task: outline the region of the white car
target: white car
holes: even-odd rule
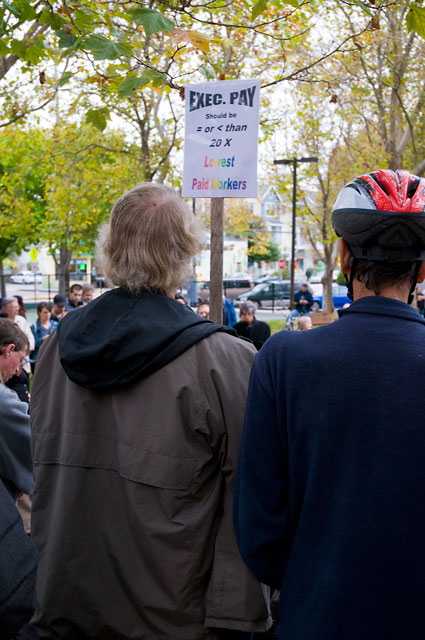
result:
[[[35,273],[28,271],[21,271],[9,277],[10,282],[16,284],[42,284],[42,276],[39,272]]]

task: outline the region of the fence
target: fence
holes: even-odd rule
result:
[[[42,273],[21,275],[21,271],[16,274],[0,274],[0,283],[1,291],[5,292],[5,296],[18,294],[22,296],[24,300],[31,300],[38,301],[42,300],[51,301],[59,290],[58,284],[61,274]],[[69,276],[70,285],[76,283],[81,284],[90,283],[101,293],[106,286],[105,279],[101,276],[95,276],[91,274],[71,273],[67,275]]]

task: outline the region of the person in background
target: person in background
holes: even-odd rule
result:
[[[30,351],[34,350],[35,343],[33,334],[27,321],[23,316],[19,315],[19,304],[15,297],[3,298],[3,311],[7,314],[8,318],[16,324],[27,337]],[[23,402],[29,403],[29,375],[31,371],[29,359],[27,359],[20,370],[7,381],[7,386],[15,391]]]
[[[16,393],[5,386],[26,359],[28,352],[28,341],[26,335],[9,319],[0,318],[0,463],[0,477],[15,500],[21,492],[31,494],[33,490],[33,482],[32,463],[30,445],[30,430],[27,404],[19,400]]]
[[[294,300],[295,308],[291,310],[287,317],[286,326],[288,328],[290,328],[293,319],[301,315],[308,315],[310,311],[313,304],[313,296],[309,290],[308,285],[309,284],[305,283],[301,285],[300,290],[296,292],[294,296]]]
[[[31,330],[34,336],[35,344],[34,350],[30,352],[30,363],[32,372],[34,372],[36,361],[40,347],[47,338],[58,326],[58,322],[51,319],[51,304],[47,302],[40,302],[37,306],[37,321],[31,325]]]
[[[205,319],[209,319],[209,317],[210,309],[209,304],[204,302],[199,304],[197,310],[197,314],[203,318]]]
[[[21,498],[23,492],[33,493],[33,479],[28,405],[19,400],[15,392],[7,388],[5,384],[16,372],[28,354],[28,341],[26,335],[9,319],[0,318],[0,510],[0,638],[5,639],[14,638],[18,631],[31,617],[35,602],[35,578],[37,559],[36,551],[31,541],[25,533],[22,521],[16,507],[16,501]]]
[[[19,306],[18,316],[19,315],[23,317],[23,318],[27,319],[27,315],[25,305],[22,296],[18,295],[14,295],[14,296],[18,302]]]
[[[66,299],[66,311],[67,313],[75,310],[83,306],[84,304],[82,300],[83,286],[75,282],[70,288],[68,297]]]
[[[223,325],[233,327],[236,323],[237,320],[235,308],[231,299],[225,296],[223,291]]]
[[[313,327],[311,319],[309,316],[302,316],[298,318],[297,322],[297,326],[298,330],[302,331],[307,330],[311,330]]]
[[[54,296],[52,309],[51,320],[52,320],[58,323],[66,314],[66,304],[67,300],[65,294],[59,293]]]
[[[84,304],[88,304],[93,298],[94,294],[94,287],[93,285],[89,283],[85,283],[82,287],[82,301]]]
[[[186,301],[182,294],[176,294],[175,296],[175,300],[181,303],[186,305]]]
[[[33,497],[32,536],[40,555],[37,583],[37,607],[32,623],[43,638],[134,638],[183,640],[249,637],[251,631],[265,631],[270,625],[268,594],[244,565],[236,545],[231,515],[234,470],[237,459],[249,377],[256,349],[223,327],[202,318],[175,300],[175,292],[191,277],[193,257],[202,249],[205,237],[193,212],[177,194],[162,184],[144,184],[123,195],[113,207],[109,224],[102,230],[97,252],[106,278],[115,286],[76,313],[67,314],[39,352],[34,379],[31,412],[36,489]]]
[[[256,306],[253,302],[248,301],[241,303],[240,312],[240,322],[237,322],[233,327],[240,336],[249,338],[254,344],[258,351],[269,337],[271,333],[270,326],[266,323],[255,318]]]

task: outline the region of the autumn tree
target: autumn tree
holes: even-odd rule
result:
[[[3,272],[3,261],[12,254],[20,252],[29,245],[38,241],[45,210],[44,191],[44,177],[42,169],[37,160],[45,154],[45,141],[38,131],[26,131],[16,128],[4,130],[0,136],[0,261],[1,295],[5,297],[5,290]]]
[[[51,254],[55,261],[57,272],[60,276],[59,289],[63,292],[68,284],[69,278],[68,274],[70,262],[74,252],[93,251],[100,225],[107,220],[113,204],[119,196],[137,182],[137,166],[134,161],[138,156],[123,144],[123,136],[117,133],[104,136],[89,126],[68,125],[55,127],[47,139],[47,153],[44,159],[44,184],[46,205],[40,237],[40,241],[48,245]]]

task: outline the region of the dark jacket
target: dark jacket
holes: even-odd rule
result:
[[[294,297],[295,305],[295,309],[299,312],[309,312],[313,303],[313,297],[309,290],[304,292],[300,290],[295,293]],[[303,299],[308,301],[308,303],[301,304],[299,301]]]
[[[20,400],[15,392],[0,382],[0,477],[14,499],[20,491],[31,495],[34,487],[33,471],[30,444],[30,425],[28,411],[28,405]]]
[[[270,623],[264,590],[245,566],[238,551],[231,518],[234,472],[238,453],[249,374],[256,350],[249,344],[197,315],[179,302],[156,294],[131,295],[117,288],[95,299],[76,314],[67,315],[39,351],[32,395],[32,425],[36,488],[33,499],[32,536],[41,553],[37,581],[37,608],[33,622],[42,637],[78,640],[84,637],[120,640],[218,640],[214,628],[266,631]]]
[[[423,418],[425,411],[425,322],[412,307],[397,300],[370,296],[354,302],[350,308],[341,312],[339,322],[307,332],[281,332],[269,339],[257,357],[252,374],[241,449],[234,510],[236,532],[243,557],[257,578],[281,590],[279,638],[287,640],[414,640],[425,637],[425,510],[423,497],[425,492],[425,433]]]
[[[239,336],[244,337],[250,339],[254,344],[258,351],[270,336],[270,326],[266,323],[255,319],[253,324],[250,328],[247,323],[242,321],[235,324],[233,328]]]
[[[0,639],[6,640],[15,636],[18,631],[31,617],[35,603],[35,580],[37,561],[37,552],[32,542],[25,533],[22,521],[12,498],[0,479]]]

